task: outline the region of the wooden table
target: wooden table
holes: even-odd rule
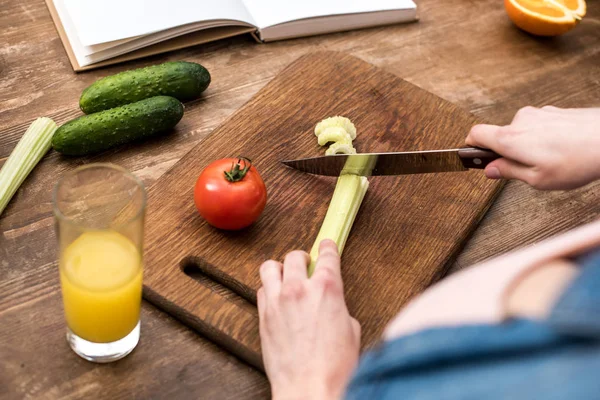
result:
[[[347,52],[394,73],[496,124],[508,124],[516,110],[524,105],[571,107],[600,106],[600,0],[588,0],[588,15],[576,30],[556,39],[535,39],[514,28],[506,17],[501,1],[421,0],[419,23],[258,45],[249,37],[241,37],[83,74],[73,73],[43,1],[0,0],[0,163],[4,161],[34,117],[49,116],[59,124],[80,114],[77,101],[82,89],[101,76],[152,63],[181,59],[203,63],[211,72],[214,80],[203,99],[187,105],[186,114],[174,136],[87,159],[65,159],[51,152],[27,180],[0,219],[0,393],[2,398],[157,398],[265,398],[270,393],[265,377],[145,302],[143,306],[142,339],[134,353],[122,361],[108,365],[94,365],[78,358],[65,343],[51,205],[51,188],[62,173],[90,161],[115,162],[134,172],[149,186],[188,151],[292,61],[306,52],[325,49]],[[509,183],[455,263],[453,271],[504,251],[539,240],[596,218],[600,213],[600,183],[572,192],[542,193],[515,182]]]

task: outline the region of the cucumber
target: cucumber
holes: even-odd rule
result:
[[[144,138],[151,137],[159,133],[167,131],[174,127],[182,118],[184,109],[180,101],[172,97],[164,96],[157,96],[133,103],[77,118],[59,127],[53,136],[52,143],[53,148],[62,154],[76,156],[89,155],[109,149],[116,146]]]
[[[209,72],[200,64],[182,61],[176,61],[123,72],[100,79],[84,90],[80,98],[79,104],[82,111],[87,114],[93,113],[142,100],[146,98],[162,95],[174,97],[182,102],[196,99],[209,86],[211,79]]]

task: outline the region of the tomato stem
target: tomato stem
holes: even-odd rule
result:
[[[233,162],[230,171],[224,171],[225,177],[229,182],[237,182],[242,180],[246,175],[250,168],[251,168],[252,164],[251,160],[245,157],[238,157],[237,162]]]

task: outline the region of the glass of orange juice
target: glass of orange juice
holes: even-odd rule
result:
[[[111,164],[89,164],[65,174],[56,185],[53,197],[54,210],[59,247],[59,268],[64,310],[67,326],[67,339],[71,348],[84,359],[95,362],[110,362],[122,358],[131,352],[138,343],[140,334],[140,311],[142,291],[142,257],[144,220],[146,201],[146,193],[140,180],[122,168]]]

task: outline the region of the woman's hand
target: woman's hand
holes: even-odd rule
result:
[[[307,275],[307,268],[310,258],[306,252],[296,251],[287,254],[283,265],[275,261],[267,261],[259,268],[263,286],[257,294],[262,352],[265,368],[270,381],[273,399],[334,399],[342,396],[351,374],[358,362],[360,339],[360,325],[349,313],[345,303],[340,268],[340,257],[334,241],[326,240],[321,243],[319,256],[313,276],[309,279]]]
[[[538,189],[570,189],[582,186],[600,178],[600,108],[578,109],[562,109],[549,106],[540,108],[526,107],[519,110],[509,126],[477,125],[473,127],[466,140],[467,145],[481,147],[493,150],[503,157],[489,164],[485,169],[486,177],[494,179],[517,179],[525,182]]]

